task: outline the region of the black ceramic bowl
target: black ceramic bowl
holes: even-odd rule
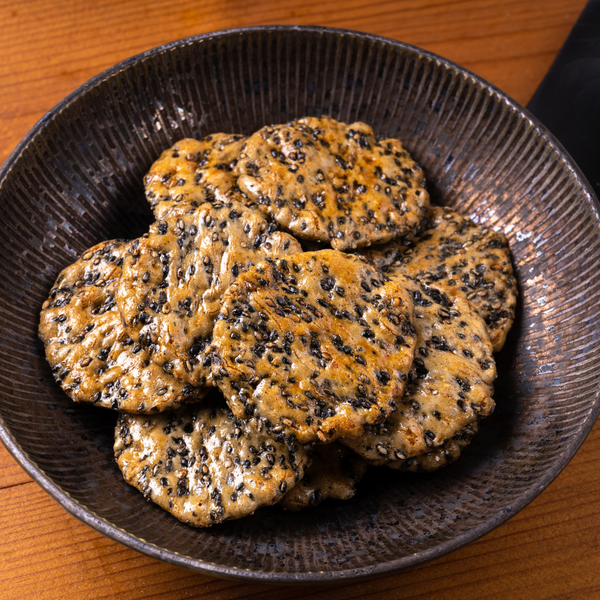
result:
[[[209,34],[169,44],[125,61],[88,82],[50,111],[22,141],[0,171],[0,211],[2,215],[0,301],[0,390],[1,438],[27,472],[73,515],[112,538],[154,557],[211,574],[280,582],[341,580],[392,572],[433,559],[480,537],[518,512],[551,482],[571,458],[591,428],[599,410],[600,354],[595,349],[600,338],[600,235],[598,207],[589,186],[552,136],[518,105],[488,83],[448,61],[398,42],[358,33],[313,27],[263,27]],[[201,137],[216,131],[250,133],[265,125],[323,113],[347,122],[369,122],[380,137],[399,137],[425,169],[432,198],[507,234],[521,291],[518,317],[499,361],[495,411],[459,462],[432,475],[405,474],[374,468],[352,501],[327,503],[295,515],[270,507],[250,517],[199,531],[180,523],[124,483],[112,457],[113,412],[73,404],[55,384],[36,335],[39,310],[57,274],[85,249],[106,238],[134,237],[147,229],[152,217],[143,196],[142,177],[162,150],[184,136]]]

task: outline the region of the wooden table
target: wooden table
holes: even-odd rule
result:
[[[0,451],[0,598],[170,598],[198,598],[207,599],[260,598],[265,600],[378,598],[411,599],[537,599],[600,598],[600,437],[599,422],[573,460],[552,485],[521,513],[484,538],[444,558],[406,572],[369,581],[326,587],[301,587],[253,585],[208,577],[155,561],[113,542],[71,517],[22,470],[3,447]],[[264,1],[224,0],[189,1],[97,0],[87,3],[64,0],[13,1],[0,3],[0,164],[39,118],[72,90],[102,70],[130,56],[166,42],[201,33],[233,27],[276,23],[318,24],[366,31],[408,42],[447,57],[480,74],[523,104],[527,104],[584,6],[586,0],[403,0],[396,2],[365,0],[268,0]]]

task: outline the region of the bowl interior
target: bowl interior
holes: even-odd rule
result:
[[[0,414],[4,422],[3,439],[37,480],[76,516],[110,536],[159,558],[216,574],[287,581],[359,577],[412,566],[456,548],[482,535],[517,512],[556,476],[590,430],[599,408],[600,355],[593,350],[598,340],[600,239],[597,207],[586,183],[546,132],[501,93],[455,65],[411,47],[373,36],[318,28],[268,27],[203,36],[172,44],[136,57],[100,75],[62,102],[37,125],[6,163],[0,175],[0,206],[3,216],[1,244],[4,265],[0,277]],[[425,170],[432,198],[506,234],[510,242],[520,290],[518,318],[498,359],[497,408],[458,463],[431,475],[397,473],[386,468],[372,469],[352,501],[327,503],[294,515],[269,507],[250,517],[206,530],[195,530],[175,520],[124,483],[112,457],[114,413],[73,404],[55,384],[36,333],[40,307],[59,271],[87,248],[104,239],[140,236],[152,220],[143,195],[142,177],[161,151],[182,137],[201,137],[217,131],[250,133],[264,125],[322,113],[346,122],[365,121],[382,137],[399,137]]]

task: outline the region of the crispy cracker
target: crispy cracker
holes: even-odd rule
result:
[[[115,430],[115,457],[126,481],[141,491],[144,495],[183,522],[196,527],[208,527],[226,520],[239,518],[253,513],[257,508],[277,502],[303,475],[309,461],[306,449],[290,439],[276,440],[257,428],[261,425],[254,419],[242,420],[233,416],[221,396],[216,394],[204,403],[150,417],[126,415],[120,417]]]
[[[503,234],[477,224],[470,219],[446,208],[432,207],[430,226],[413,246],[395,249],[402,250],[401,257],[386,272],[408,275],[426,283],[438,282],[447,288],[447,293],[454,296],[464,294],[486,322],[495,353],[502,348],[514,320],[518,293],[507,241]]]
[[[283,125],[267,126],[250,136],[244,145],[236,168],[239,188],[265,212],[299,238],[330,243],[335,250],[346,250],[383,242],[405,234],[421,224],[426,216],[429,200],[422,169],[414,162],[398,140],[377,141],[371,128],[363,123],[344,124],[327,117],[308,117]]]
[[[205,203],[193,212],[171,217],[153,224],[148,235],[133,242],[123,265],[123,273],[116,295],[118,306],[130,336],[149,353],[154,361],[181,381],[197,386],[206,385],[211,369],[204,352],[211,339],[214,321],[218,313],[220,298],[236,277],[251,265],[268,257],[279,257],[301,252],[300,244],[291,235],[273,230],[260,212],[236,202],[224,203]]]
[[[259,416],[272,425],[295,433],[301,443],[334,441],[337,437],[360,434],[363,424],[381,422],[395,407],[397,398],[401,397],[412,362],[416,338],[413,326],[413,306],[411,297],[399,283],[389,281],[374,267],[362,258],[332,250],[323,250],[260,263],[240,276],[224,295],[221,312],[214,329],[212,352],[213,376],[235,414],[241,417]]]
[[[319,504],[328,498],[342,500],[349,500],[356,492],[356,486],[367,470],[367,463],[350,449],[335,442],[330,444],[315,446],[312,451],[312,461],[301,481],[286,493],[279,503],[281,507],[287,510],[297,511]]]
[[[186,402],[196,402],[203,397],[204,391],[183,384],[152,362],[144,350],[130,338],[123,325],[115,303],[115,292],[121,275],[123,258],[127,254],[128,242],[116,240],[101,243],[86,251],[79,260],[61,272],[41,312],[39,334],[44,346],[47,358],[56,379],[68,395],[76,402],[88,402],[104,407],[130,412],[150,413],[181,405]]]
[[[225,202],[239,195],[236,184],[237,177],[233,173],[242,146],[245,140],[244,136],[233,134],[216,133],[199,140],[188,138],[182,139],[163,152],[157,161],[152,166],[144,179],[146,197],[157,220],[173,215],[180,215],[196,208],[205,202]]]
[[[465,299],[445,294],[446,288],[427,286],[414,281],[407,283],[415,304],[415,326],[417,334],[417,344],[414,361],[404,395],[398,401],[398,407],[384,423],[367,426],[361,437],[342,441],[372,464],[379,465],[384,464],[399,469],[406,459],[424,454],[444,444],[467,426],[484,418],[492,412],[495,405],[492,395],[496,369],[490,340],[484,321]]]

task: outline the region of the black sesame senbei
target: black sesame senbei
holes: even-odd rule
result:
[[[425,224],[429,198],[422,169],[412,159],[399,141],[394,139],[378,141],[370,127],[363,123],[344,124],[328,117],[307,117],[284,125],[267,126],[252,135],[243,146],[235,171],[239,175],[238,187],[268,215],[299,238],[330,243],[335,250],[346,250],[384,242],[405,234]]]
[[[260,263],[239,277],[223,296],[222,307],[213,333],[212,356],[213,379],[223,392],[234,414],[241,418],[258,417],[270,429],[294,434],[301,443],[327,443],[341,436],[355,436],[361,433],[363,425],[381,422],[394,410],[402,394],[413,359],[416,335],[413,323],[413,300],[399,281],[391,282],[376,268],[362,258],[332,250],[323,250]]]
[[[356,490],[356,486],[366,472],[367,462],[347,447],[335,442],[331,444],[314,446],[311,451],[312,461],[301,481],[286,493],[278,504],[286,510],[298,511],[319,504],[327,499],[347,500],[354,496]]]
[[[205,391],[180,382],[151,361],[146,352],[127,334],[116,306],[115,294],[121,274],[123,260],[129,250],[128,241],[113,240],[101,243],[89,249],[73,264],[62,271],[43,306],[40,317],[39,335],[44,345],[46,356],[56,380],[67,394],[76,402],[85,402],[106,408],[135,413],[151,413],[175,407],[187,402],[197,402],[204,396]]]
[[[493,382],[496,376],[496,368],[490,338],[484,321],[463,296],[452,297],[446,294],[447,288],[439,285],[430,286],[402,277],[402,281],[412,295],[415,308],[415,326],[417,334],[415,357],[404,394],[398,401],[397,409],[383,424],[368,425],[360,439],[344,439],[340,440],[372,464],[407,470],[420,467],[429,470],[451,462],[444,454],[445,450],[457,456],[456,448],[473,436],[474,430],[464,430],[493,412],[495,405],[493,398]],[[423,455],[441,449],[436,457]],[[457,436],[456,444],[442,447]]]
[[[148,235],[133,242],[123,264],[123,274],[116,294],[117,304],[131,338],[149,353],[153,361],[181,381],[197,386],[205,385],[210,374],[210,365],[205,351],[211,340],[214,321],[218,313],[220,297],[239,274],[255,263],[269,257],[279,257],[301,252],[300,244],[291,235],[273,230],[259,211],[236,202],[223,203],[205,203],[195,210],[154,223]]]
[[[159,158],[152,166],[144,179],[145,194],[157,221],[169,216],[180,215],[199,206],[205,202],[225,202],[234,198],[239,192],[233,170],[237,163],[241,148],[245,140],[244,136],[233,134],[216,133],[199,140],[188,138],[180,140],[171,147],[163,152]]]
[[[459,431],[451,438],[442,444],[429,451],[402,461],[398,461],[393,468],[401,471],[420,472],[432,472],[453,463],[460,458],[462,452],[478,432],[479,428],[478,422],[474,421]]]
[[[495,353],[502,348],[514,320],[518,293],[507,240],[503,234],[475,223],[469,218],[447,208],[431,207],[429,228],[417,239],[395,240],[380,248],[367,251],[367,256],[389,274],[395,273],[418,278],[422,282],[432,284],[439,283],[445,287],[451,296],[465,296],[486,322]],[[390,264],[389,258],[390,252],[395,261]]]
[[[116,425],[114,450],[118,465],[126,481],[138,489],[148,498],[187,524],[199,527],[208,527],[230,519],[235,519],[251,514],[259,507],[275,503],[301,479],[309,462],[307,450],[293,439],[285,438],[277,441],[268,435],[256,419],[241,419],[234,417],[221,396],[216,392],[202,404],[162,413],[151,417],[122,415]]]

